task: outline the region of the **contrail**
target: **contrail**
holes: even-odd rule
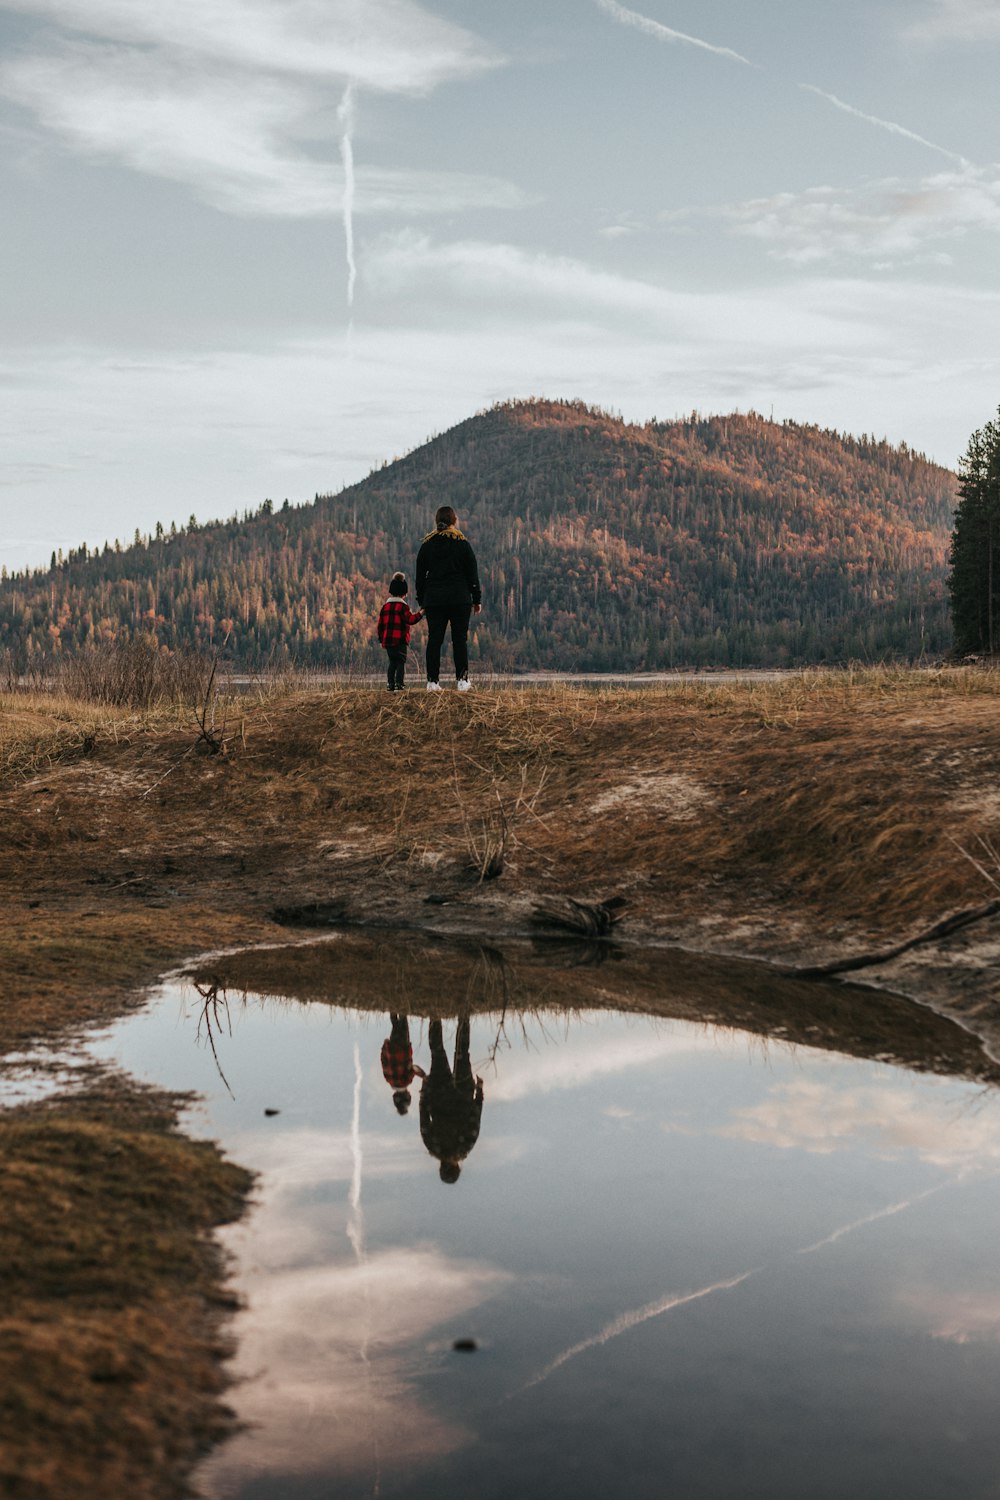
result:
[[[942,147],[912,131],[894,122],[864,112],[843,101],[836,96],[810,84],[800,83],[798,88],[812,93],[825,100],[843,112],[937,152],[965,167],[971,166],[970,162],[959,154]],[[598,0],[603,5],[606,0]]]
[[[355,187],[352,137],[355,123],[354,94],[354,82],[349,80],[337,112],[342,129],[340,148],[344,174],[344,185],[342,207],[348,274],[347,287],[347,303],[349,308],[353,307],[356,272],[354,248],[353,218]]]
[[[615,0],[595,0],[596,4],[610,16],[621,23],[635,28],[660,40],[693,46],[751,67],[758,66],[732,49],[716,46],[705,41],[668,27],[654,20],[621,5]]]
[[[691,1293],[680,1295],[675,1294],[648,1304],[641,1308],[623,1313],[594,1335],[578,1343],[560,1354],[521,1389],[527,1390],[539,1384],[571,1359],[590,1348],[604,1344],[642,1323],[716,1292],[734,1288],[759,1272],[763,1268],[757,1267],[733,1278],[716,1283]]]

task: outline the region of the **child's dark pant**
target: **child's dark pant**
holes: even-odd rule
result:
[[[404,686],[404,680],[407,651],[405,646],[387,648],[388,667],[387,674],[389,691],[401,690]]]
[[[424,611],[428,629],[426,652],[426,673],[428,681],[437,682],[439,678],[441,650],[447,629],[450,624],[456,677],[460,680],[468,676],[468,659],[467,638],[472,609],[471,604],[450,606],[427,606]]]

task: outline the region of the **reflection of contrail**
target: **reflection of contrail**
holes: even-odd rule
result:
[[[966,167],[972,164],[961,155],[940,146],[896,123],[864,112],[843,101],[836,96],[826,92],[810,84],[799,84],[799,88],[814,94],[830,103],[840,110],[861,120],[922,145]]]
[[[810,1254],[836,1241],[857,1229],[901,1212],[954,1184],[955,1179],[950,1179],[918,1194],[911,1198],[892,1204],[837,1229],[827,1236],[813,1244],[799,1249],[796,1253],[800,1255]]]
[[[608,1324],[596,1334],[578,1343],[560,1354],[520,1390],[525,1391],[544,1381],[560,1367],[582,1352],[605,1343],[644,1322],[716,1292],[734,1288],[768,1268],[762,1266],[688,1294],[669,1296],[632,1311],[625,1312]],[[956,1177],[936,1185],[910,1198],[888,1206],[841,1227],[817,1242],[793,1252],[798,1255],[810,1254],[819,1250],[860,1228],[903,1211],[946,1188],[961,1182],[966,1175],[963,1171]]]
[[[350,1211],[348,1218],[348,1237],[360,1265],[364,1259],[364,1235],[363,1214],[361,1206],[362,1170],[363,1165],[360,1120],[362,1077],[359,1049],[356,1044],[354,1053],[355,1081],[350,1139],[353,1167],[349,1201]]]
[[[354,1252],[362,1280],[365,1306],[364,1334],[359,1353],[365,1368],[370,1397],[374,1398],[372,1369],[369,1354],[371,1327],[371,1297],[366,1265],[363,1209],[361,1201],[363,1160],[360,1121],[363,1076],[359,1048],[355,1043],[354,1054],[354,1088],[350,1140],[353,1165],[349,1202],[347,1233]],[[373,1494],[380,1494],[380,1462],[377,1423],[372,1421],[372,1439],[374,1470]]]
[[[740,54],[730,49],[713,45],[702,40],[668,27],[635,11],[630,10],[613,0],[596,0],[596,4],[610,16],[623,24],[631,26],[661,40],[689,45],[730,59],[752,67],[757,66]]]
[[[347,302],[349,309],[353,306],[356,271],[354,249],[353,216],[355,187],[352,137],[355,123],[354,98],[354,84],[351,80],[347,85],[337,112],[342,129],[340,148],[344,174],[343,207],[343,218],[348,275],[347,288]]]
[[[604,1344],[642,1323],[716,1292],[734,1288],[760,1271],[759,1266],[733,1278],[716,1283],[688,1294],[669,1296],[620,1315],[593,1336],[582,1341],[560,1354],[522,1388],[526,1390],[540,1383],[571,1359],[590,1348]]]

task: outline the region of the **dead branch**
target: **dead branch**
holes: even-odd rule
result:
[[[792,977],[806,979],[829,977],[887,963],[918,946],[944,938],[973,924],[1000,913],[1000,899],[996,899],[981,906],[964,910],[943,919],[912,937],[887,949],[864,953],[828,964],[796,968],[788,968],[781,971]]]

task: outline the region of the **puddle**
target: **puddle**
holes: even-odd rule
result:
[[[253,1212],[224,1235],[242,1298],[232,1403],[247,1428],[203,1464],[196,1481],[206,1500],[307,1500],[374,1495],[440,1500],[664,1496],[939,1500],[994,1495],[999,1458],[1000,1288],[995,1252],[1000,1196],[1000,1098],[963,1033],[867,991],[811,989],[815,1016],[784,1005],[780,981],[663,954],[576,967],[577,948],[500,954],[417,942],[407,934],[395,942],[358,939],[216,959],[193,982],[177,981],[91,1047],[141,1078],[200,1095],[185,1123],[261,1174]],[[413,1078],[406,1114],[393,1099],[405,1082],[406,1046],[390,1047],[390,1012],[407,1012],[414,1060],[432,1079]],[[697,1023],[684,1013],[698,1002],[747,1025]],[[812,1032],[814,1045],[788,1038],[797,1025]],[[462,1155],[457,1181],[440,1163]],[[463,1047],[458,1013],[468,1016],[468,1055]]]

